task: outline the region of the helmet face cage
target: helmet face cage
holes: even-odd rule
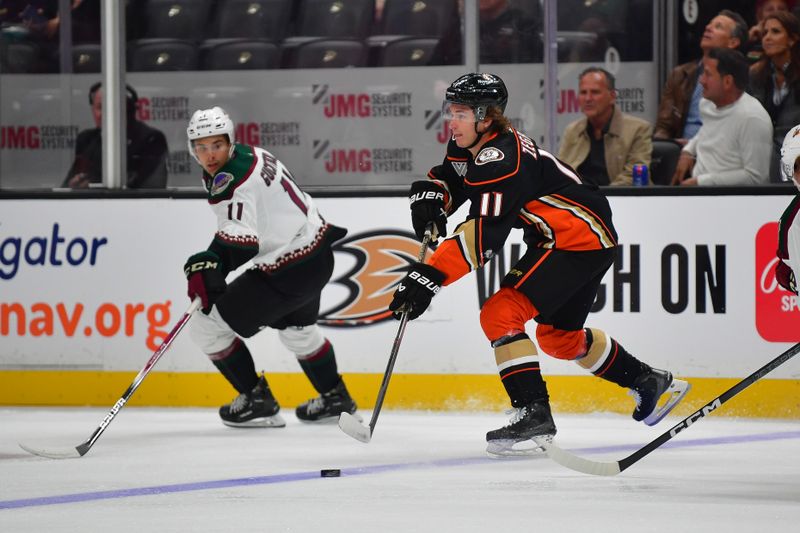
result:
[[[200,162],[194,150],[193,141],[204,138],[217,135],[226,135],[230,144],[228,158],[233,154],[234,146],[234,124],[226,112],[220,107],[216,106],[210,109],[198,110],[193,114],[191,119],[187,128],[187,144],[191,155],[199,162]]]

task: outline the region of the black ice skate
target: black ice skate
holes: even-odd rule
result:
[[[509,411],[514,413],[510,421],[505,427],[486,433],[487,447],[487,454],[492,457],[499,457],[533,455],[543,450],[533,441],[533,437],[540,437],[549,442],[557,431],[553,420],[548,400],[537,400],[525,406]]]
[[[650,371],[637,378],[629,392],[634,398],[636,406],[632,416],[637,421],[642,421],[646,424],[651,426],[656,424],[668,414],[686,394],[690,388],[690,384],[684,380],[674,379],[670,372],[651,368]],[[659,406],[659,401],[663,395],[667,395],[665,401]]]
[[[357,408],[355,403],[349,394],[343,381],[340,379],[338,384],[334,388],[327,392],[300,405],[296,409],[296,415],[299,420],[306,422],[319,422],[336,421],[342,412],[354,414]]]
[[[224,424],[233,427],[285,427],[285,420],[278,414],[280,407],[271,392],[263,375],[250,393],[242,393],[228,405],[222,406],[219,410],[219,414]]]

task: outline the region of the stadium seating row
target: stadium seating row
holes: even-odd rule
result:
[[[289,38],[278,44],[266,40],[244,39],[209,39],[198,44],[189,40],[158,38],[129,41],[127,48],[127,70],[132,72],[151,71],[244,70],[288,68],[327,68],[385,66],[420,66],[436,64],[437,39],[422,37],[386,37],[365,39]],[[2,70],[7,73],[35,72],[32,68],[40,54],[38,43],[8,43],[2,54],[5,58]],[[101,49],[99,44],[74,45],[72,52],[73,73],[96,73],[101,71]]]
[[[212,38],[240,38],[266,40],[278,43],[290,36],[310,36],[334,38],[365,39],[368,35],[375,34],[440,37],[454,24],[461,25],[456,0],[386,0],[379,21],[376,22],[375,0],[144,0],[140,6],[129,9],[129,17],[139,17],[135,25],[140,30],[131,37],[140,38],[171,38],[200,41]]]
[[[407,66],[441,64],[435,55],[437,46],[447,31],[459,31],[460,20],[456,0],[386,0],[378,24],[375,15],[375,0],[130,0],[127,5],[128,32],[127,56],[129,71],[164,71],[385,66]],[[30,41],[0,42],[0,70],[5,73],[32,73],[58,71],[59,52],[57,43]],[[73,72],[100,72],[100,43],[77,43],[71,49]]]

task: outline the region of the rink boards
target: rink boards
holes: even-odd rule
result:
[[[215,228],[213,217],[202,199],[148,199],[130,200],[3,200],[0,220],[0,405],[113,405],[188,304],[181,268],[187,256],[206,247]],[[776,286],[773,276],[778,218],[791,197],[787,195],[610,197],[621,245],[618,261],[606,277],[587,324],[605,330],[643,360],[691,380],[694,388],[683,410],[687,412],[705,403],[800,340],[797,298]],[[418,244],[411,233],[406,198],[392,198],[327,198],[317,200],[325,219],[349,229],[348,237],[337,246],[335,277],[323,293],[321,317],[324,332],[334,344],[341,370],[361,407],[371,408],[398,325],[384,316],[399,269],[416,255]],[[500,409],[508,403],[497,375],[491,348],[481,332],[478,319],[481,302],[497,288],[503,274],[525,249],[516,231],[491,266],[442,290],[429,312],[409,325],[400,352],[386,407],[436,409]],[[184,332],[131,401],[140,405],[207,406],[229,401],[233,392]],[[564,411],[630,411],[632,402],[622,389],[586,375],[576,365],[540,356],[555,408]],[[792,359],[725,406],[726,415],[800,417],[800,364]],[[274,331],[267,330],[248,340],[259,370],[264,370],[282,406],[293,406],[313,395],[293,356],[281,346]]]

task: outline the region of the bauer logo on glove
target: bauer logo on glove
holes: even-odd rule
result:
[[[430,265],[418,262],[411,265],[406,276],[401,281],[388,308],[393,312],[394,318],[398,319],[402,318],[403,313],[407,311],[409,320],[419,317],[428,307],[432,299],[440,290],[445,278],[445,274]]]
[[[408,278],[416,281],[432,292],[434,295],[438,293],[441,288],[440,284],[438,284],[424,276],[416,271],[412,271],[408,273]],[[401,285],[401,286],[397,289],[401,291],[405,288]]]
[[[422,240],[428,225],[433,224],[434,228],[431,239],[435,242],[438,238],[446,236],[446,226],[447,216],[446,209],[447,199],[444,189],[431,180],[422,180],[412,183],[409,197],[413,228],[418,239]]]
[[[411,195],[409,199],[410,203],[412,204],[417,201],[429,200],[442,202],[443,205],[444,201],[444,193],[435,191],[423,191]]]

